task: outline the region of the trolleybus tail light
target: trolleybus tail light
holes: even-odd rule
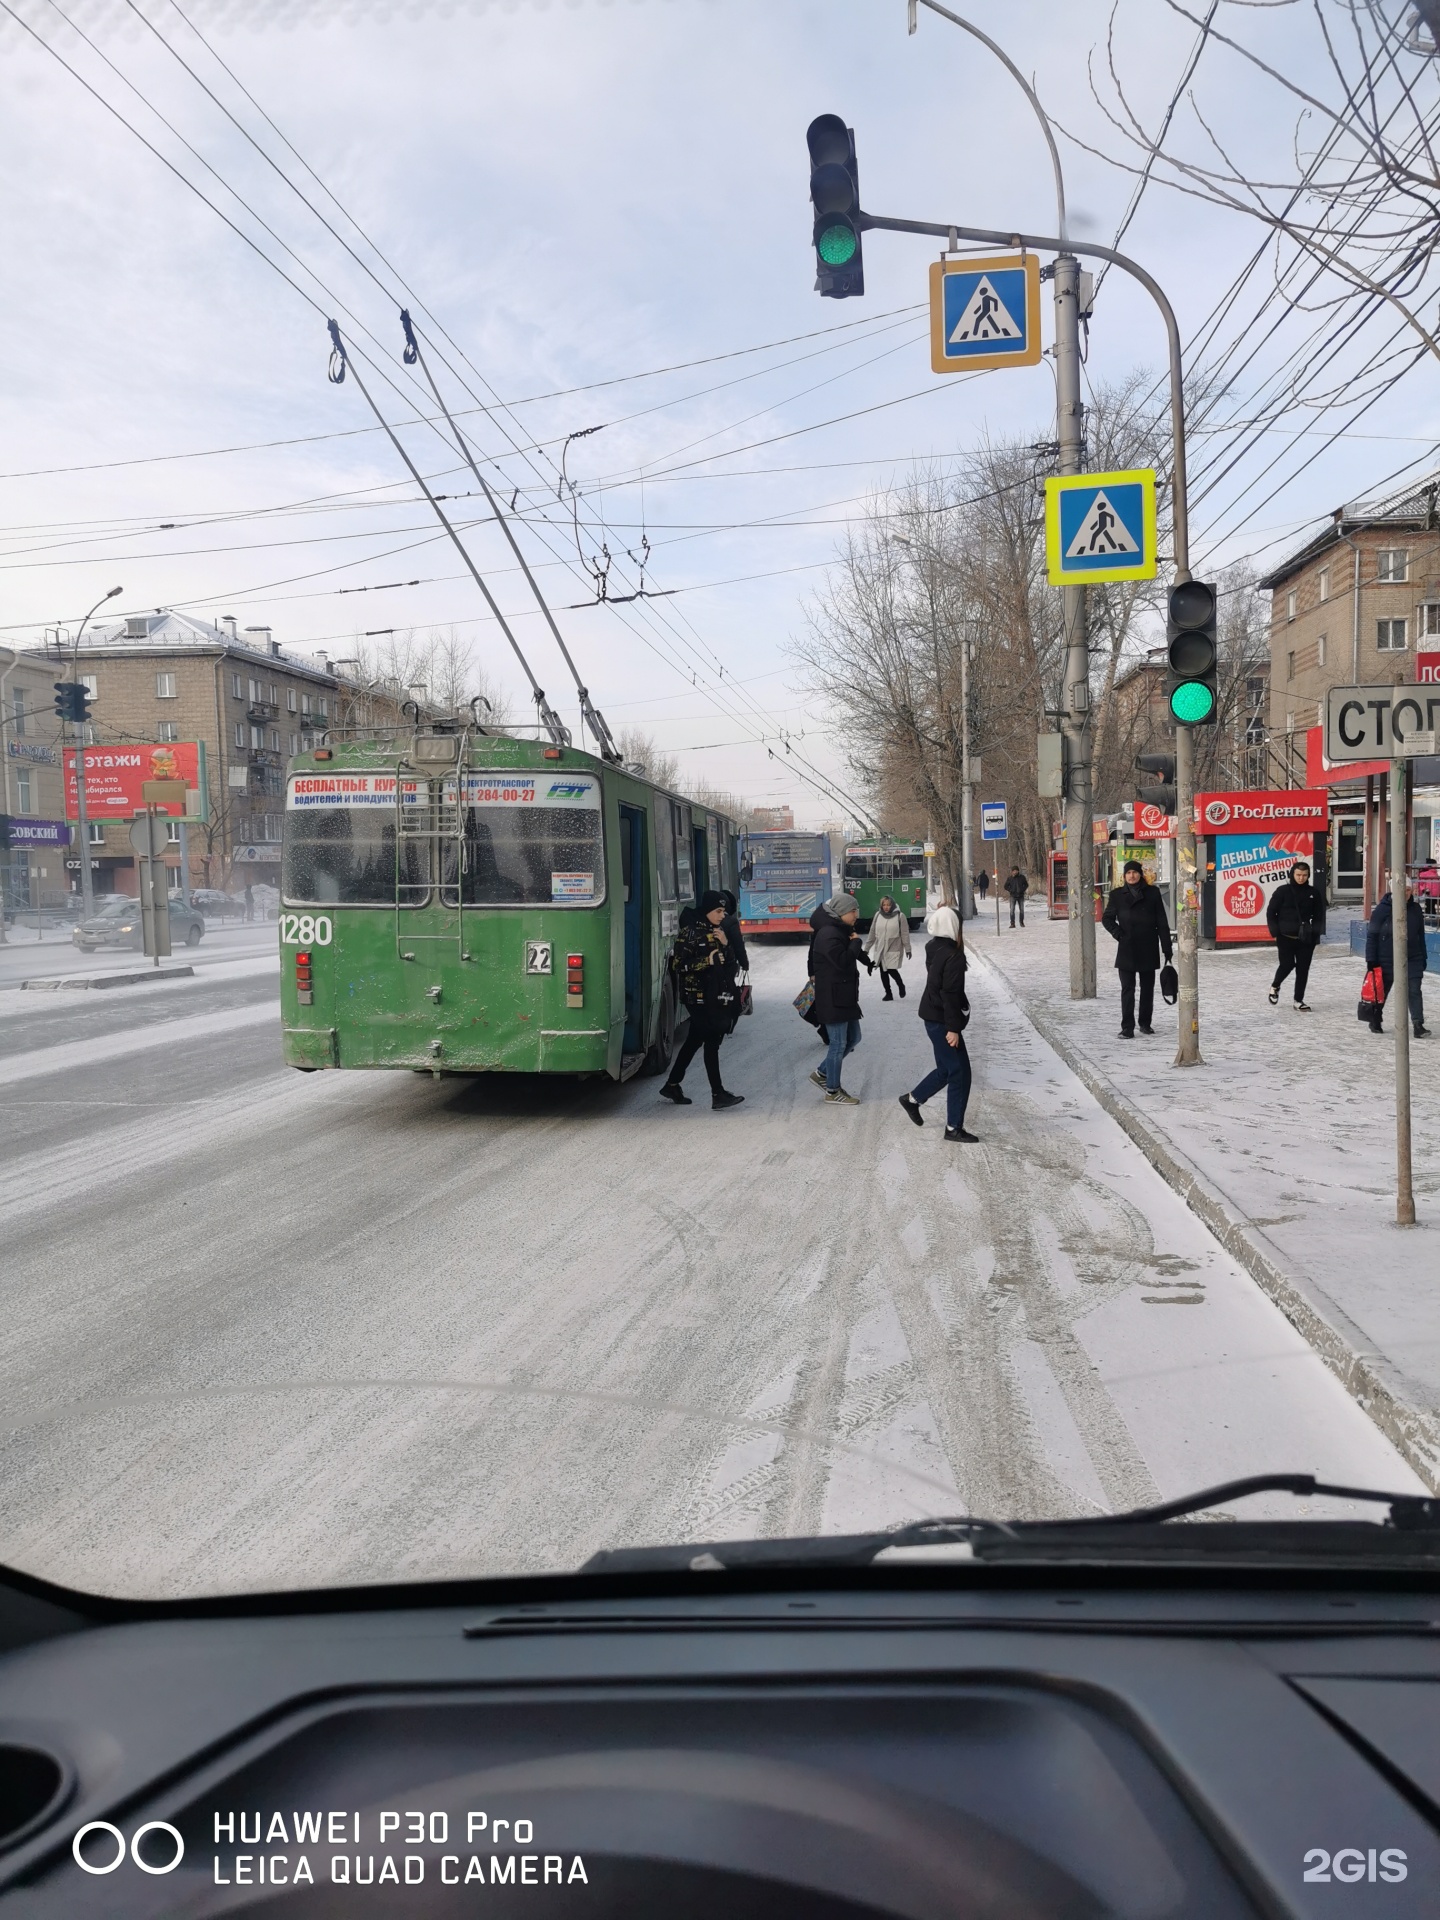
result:
[[[295,977],[298,1003],[304,1005],[313,1004],[311,964],[311,954],[307,951],[297,951],[295,955]]]
[[[562,749],[553,746],[542,749],[542,757],[547,760],[558,761],[562,758]]]
[[[333,750],[327,747],[322,747],[314,749],[312,756],[315,761],[329,761],[333,756]]]
[[[584,989],[583,972],[584,961],[583,955],[571,953],[567,957],[567,988],[566,1005],[572,1007],[583,1006],[583,993]]]

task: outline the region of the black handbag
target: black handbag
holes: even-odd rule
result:
[[[1159,982],[1162,999],[1166,1005],[1175,1005],[1178,1000],[1178,975],[1173,965],[1167,962],[1160,972]]]

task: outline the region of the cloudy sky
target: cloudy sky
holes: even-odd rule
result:
[[[433,342],[447,397],[516,505],[525,546],[611,724],[640,724],[716,782],[816,820],[833,810],[768,753],[780,736],[842,780],[843,763],[785,660],[849,517],[919,460],[953,463],[987,434],[1053,434],[1049,365],[946,382],[930,374],[923,308],[930,241],[869,235],[864,300],[822,301],[814,294],[804,129],[815,113],[837,110],[856,128],[865,206],[877,212],[1045,232],[1054,224],[1049,160],[1025,99],[985,50],[932,14],[907,37],[905,0],[590,0],[590,4],[310,5],[256,0],[10,0],[0,22],[4,408],[0,633],[30,642],[119,583],[121,611],[174,607],[269,627],[288,648],[353,654],[358,634],[454,625],[523,709],[522,682],[503,640],[352,384],[327,383],[325,317],[338,316],[377,400],[441,491],[473,487],[433,428],[415,420],[423,393],[399,358],[398,302],[407,300]],[[1240,295],[1272,315],[1225,364],[1230,397],[1197,443],[1197,568],[1281,552],[1310,519],[1432,455],[1437,426],[1431,361],[1338,438],[1300,410],[1226,468],[1267,354],[1293,350],[1310,322],[1277,306],[1263,262]],[[1106,93],[1108,0],[971,0],[970,16],[1007,46],[1065,127],[1116,155],[1122,144],[1089,93],[1087,66]],[[1254,224],[1151,186],[1124,241],[1167,287],[1192,338],[1258,246]],[[1271,85],[1212,40],[1193,80],[1214,138],[1263,178],[1290,178],[1295,117]],[[1196,25],[1161,0],[1119,0],[1113,59],[1137,111],[1158,123],[1196,46]],[[1161,334],[1149,301],[1112,275],[1094,317],[1089,372],[1096,380],[1161,366]],[[1222,7],[1219,22],[1306,84],[1326,84],[1304,9]],[[494,528],[469,536],[553,700],[573,716],[562,667]],[[1075,234],[1111,241],[1131,200],[1131,178],[1062,141]],[[634,592],[644,539],[654,600],[596,608],[588,565],[608,545],[611,594]],[[575,524],[557,499],[561,459],[580,487]]]

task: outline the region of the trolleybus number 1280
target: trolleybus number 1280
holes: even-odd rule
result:
[[[280,916],[280,940],[282,944],[297,944],[303,946],[328,946],[332,939],[332,921],[328,915],[285,913]]]

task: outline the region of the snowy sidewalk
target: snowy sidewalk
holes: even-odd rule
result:
[[[1237,949],[1200,954],[1201,1068],[1175,1069],[1175,1012],[1156,1001],[1156,1039],[1119,1040],[1119,990],[1110,937],[1097,926],[1098,1001],[1072,1002],[1068,990],[1068,927],[1033,915],[1027,929],[997,932],[986,916],[966,928],[970,960],[995,967],[1036,1025],[1282,1309],[1432,1488],[1440,1489],[1440,1037],[1411,1045],[1414,1183],[1420,1225],[1408,1230],[1394,1225],[1395,1147],[1391,1005],[1380,1040],[1354,1017],[1364,967],[1335,936],[1318,949],[1307,992],[1312,1014],[1296,1015],[1287,985],[1278,1008],[1267,1004],[1273,950]],[[1440,1029],[1440,977],[1426,974],[1427,1020]]]

